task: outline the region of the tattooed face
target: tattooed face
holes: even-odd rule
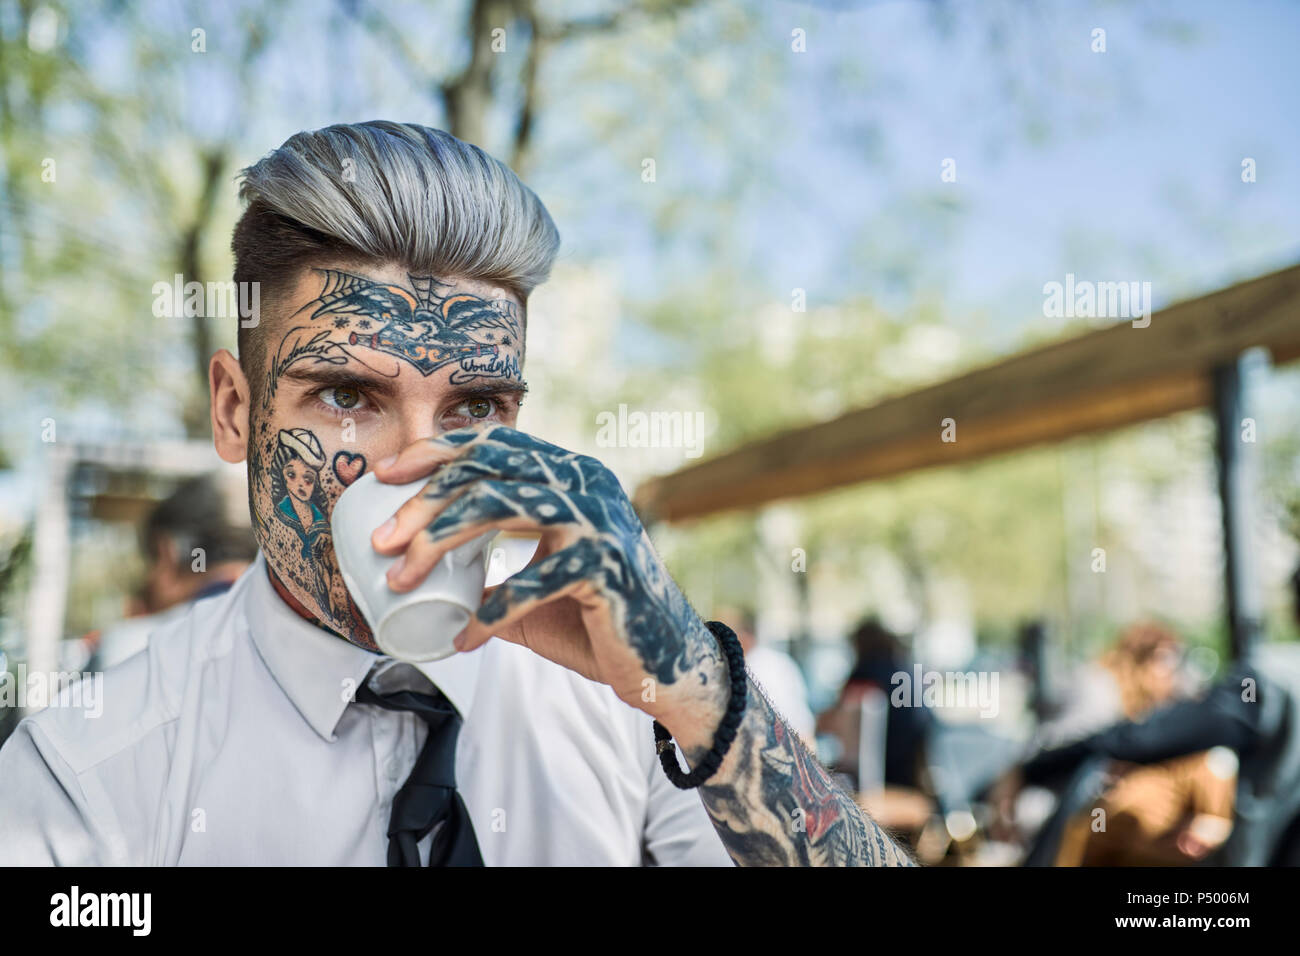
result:
[[[317,471],[299,462],[292,462],[283,470],[284,478],[289,492],[300,501],[305,502],[310,501],[314,490]]]
[[[265,377],[257,385],[249,415],[249,474],[256,533],[281,596],[299,611],[353,643],[375,650],[372,634],[342,585],[328,519],[341,492],[366,471],[367,464],[391,456],[414,442],[477,423],[514,425],[526,386],[523,379],[523,305],[513,293],[482,282],[454,277],[416,276],[396,267],[353,269],[341,267],[307,270],[266,338]]]

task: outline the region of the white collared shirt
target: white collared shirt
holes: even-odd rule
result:
[[[696,790],[680,791],[665,777],[655,752],[651,717],[621,702],[610,687],[584,678],[521,647],[495,638],[473,652],[414,666],[357,647],[302,620],[274,592],[261,556],[227,593],[197,602],[190,611],[153,634],[146,650],[104,673],[98,718],[64,700],[22,721],[0,752],[0,865],[386,865],[390,803],[414,765],[428,728],[417,715],[351,702],[356,687],[375,668],[370,685],[380,692],[435,682],[463,715],[455,762],[456,779],[486,865],[732,865]],[[430,837],[419,844],[427,862]]]

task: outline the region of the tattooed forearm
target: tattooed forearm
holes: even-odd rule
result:
[[[758,687],[749,678],[747,706],[739,732],[718,772],[701,787],[701,798],[727,850],[738,865],[799,866],[915,866],[914,860],[846,793],[834,785],[828,774],[775,712]],[[692,766],[707,752],[703,746],[686,750]]]

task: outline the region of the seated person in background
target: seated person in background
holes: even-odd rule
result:
[[[1128,767],[1095,805],[1073,819],[1064,834],[1056,865],[1107,866],[1137,866],[1184,865],[1199,861],[1224,842],[1231,830],[1237,763],[1230,754],[1220,748],[1177,757],[1146,766]],[[1105,829],[1092,830],[1095,819],[1105,819]],[[1104,811],[1105,817],[1093,815],[1096,807]]]
[[[1198,861],[1224,840],[1230,829],[1236,767],[1204,750],[1146,766],[1117,766],[1120,777],[1095,807],[1078,816],[1067,828],[1057,859],[1058,865],[1178,865]],[[1124,720],[1137,721],[1179,696],[1180,667],[1185,645],[1176,633],[1160,623],[1141,622],[1124,629],[1115,645],[1094,664],[1085,666],[1068,710],[1041,731],[1040,744],[1059,746]],[[1094,830],[1094,820],[1105,819],[1106,828]],[[1097,807],[1105,812],[1104,818],[1093,813]]]
[[[834,769],[847,774],[857,781],[859,773],[858,761],[861,700],[873,687],[888,697],[894,688],[894,674],[909,673],[912,665],[900,640],[873,617],[862,621],[848,639],[855,650],[855,664],[846,679],[836,703],[819,716],[816,727],[818,733],[829,733],[839,740],[842,750]],[[889,786],[914,788],[918,786],[918,770],[927,732],[932,718],[929,709],[923,707],[890,707],[887,712],[886,749],[884,760],[884,783]]]
[[[140,529],[140,549],[146,564],[145,581],[132,597],[133,616],[103,630],[89,665],[92,670],[106,670],[145,648],[151,631],[183,613],[192,602],[226,591],[255,558],[258,549],[250,528],[237,526],[229,517],[232,510],[217,480],[210,475],[185,480],[168,497],[155,506]]]
[[[1014,783],[1044,784],[1062,779],[1090,757],[1101,756],[1120,762],[1121,780],[1109,788],[1096,807],[1087,807],[1067,829],[1056,862],[1110,865],[1188,864],[1212,858],[1217,865],[1300,865],[1300,736],[1295,732],[1300,712],[1300,667],[1266,648],[1255,648],[1248,660],[1235,666],[1199,699],[1172,701],[1147,713],[1140,722],[1124,721],[1074,742],[1040,751],[1009,778]],[[1091,832],[1095,809],[1105,809],[1106,831]],[[1230,761],[1220,748],[1234,752],[1240,762],[1234,785]],[[1133,770],[1123,764],[1141,764]]]
[[[1154,622],[1142,622],[1130,626],[1121,633],[1116,643],[1096,660],[1082,664],[1073,675],[1060,711],[1038,728],[1034,744],[1036,748],[1053,747],[1081,738],[1123,720],[1138,720],[1145,714],[1180,695],[1180,667],[1185,647],[1180,637],[1168,627]]]

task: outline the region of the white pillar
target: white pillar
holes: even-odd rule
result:
[[[68,583],[70,542],[69,538],[68,483],[73,456],[68,446],[55,443],[50,446],[46,480],[37,506],[33,546],[33,574],[28,600],[25,642],[27,674],[59,671],[59,650],[63,634]],[[29,705],[24,708],[24,717],[40,708]]]

